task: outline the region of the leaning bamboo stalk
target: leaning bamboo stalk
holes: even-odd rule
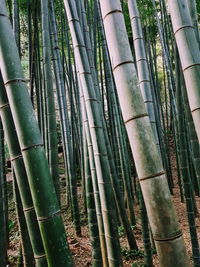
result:
[[[92,248],[92,260],[93,258],[92,266],[95,267],[101,267],[103,263],[102,260],[102,256],[100,242],[99,232],[98,227],[97,214],[95,205],[94,194],[93,185],[92,183],[91,170],[89,162],[89,156],[86,137],[86,133],[84,133],[83,143],[84,145],[84,160],[85,178],[85,182],[86,200],[87,204],[88,222],[89,227],[91,244]]]
[[[108,46],[112,64],[113,71],[118,93],[124,121],[126,126],[138,175],[141,185],[150,224],[153,234],[158,253],[161,266],[189,266],[189,262],[184,243],[182,233],[180,229],[177,217],[174,209],[162,164],[160,156],[156,146],[155,141],[146,110],[143,101],[141,93],[137,85],[138,84],[137,77],[129,44],[122,12],[120,1],[116,0],[100,0],[101,7]]]
[[[188,5],[192,21],[193,26],[195,30],[196,37],[199,44],[199,49],[200,47],[200,35],[198,23],[198,19],[197,6],[196,6],[197,4],[195,0],[187,0]]]
[[[58,161],[58,151],[57,146],[58,148],[57,135],[56,120],[55,103],[54,99],[53,80],[51,66],[51,48],[50,39],[49,22],[48,1],[46,0],[41,1],[42,27],[43,62],[44,76],[44,86],[46,101],[47,130],[48,140],[48,146],[47,150],[50,168],[51,173],[56,191],[58,199],[60,198],[59,193],[59,184]]]
[[[5,201],[6,201],[4,189],[4,173],[3,169],[4,169],[3,163],[3,159],[4,155],[3,156],[4,150],[3,148],[4,144],[4,136],[2,123],[0,118],[0,238],[0,267],[5,267],[7,262],[7,226],[6,228],[7,223],[6,218]]]
[[[0,36],[4,36],[6,38],[0,38],[0,58],[1,56],[0,66],[8,98],[16,129],[29,181],[31,191],[39,225],[49,266],[72,266],[72,261],[68,246],[66,242],[66,237],[64,227],[60,213],[59,205],[50,172],[45,155],[40,133],[26,85],[24,78],[18,53],[11,25],[7,15],[5,1],[0,1]]]
[[[104,136],[103,127],[100,114],[99,106],[94,89],[94,86],[91,72],[87,54],[81,29],[79,19],[77,14],[76,5],[74,0],[64,1],[64,2],[70,28],[74,49],[75,59],[78,66],[79,76],[83,91],[90,129],[91,136],[93,145],[96,169],[99,188],[102,211],[105,233],[108,256],[109,266],[121,266],[121,258],[119,250],[119,242],[116,230],[114,199],[114,197],[110,179],[110,169],[105,141]]]
[[[118,175],[116,170],[109,139],[108,136],[107,129],[105,123],[102,106],[100,94],[100,91],[96,72],[93,57],[92,47],[88,29],[86,16],[85,9],[82,1],[81,3],[82,15],[82,21],[85,40],[85,44],[87,52],[92,77],[95,90],[96,94],[95,93],[95,98],[97,98],[99,103],[100,112],[101,120],[103,125],[103,129],[105,138],[105,142],[107,150],[108,158],[110,167],[111,177],[111,181],[113,186],[114,194],[117,206],[118,209],[120,214],[121,220],[125,229],[130,249],[136,249],[137,251],[137,245],[128,218],[122,196],[120,192],[120,190],[118,180]]]
[[[198,43],[195,35],[195,31],[191,19],[187,2],[187,0],[169,0],[168,3],[175,37],[179,53],[187,91],[190,107],[192,114],[199,142],[200,142],[200,95],[199,91],[200,77],[199,72],[200,74],[200,52]]]
[[[75,167],[73,162],[74,158],[73,147],[71,142],[71,138],[69,118],[68,114],[66,98],[64,79],[62,64],[58,41],[58,35],[56,21],[53,1],[51,0],[50,3],[50,16],[52,40],[54,62],[54,70],[56,81],[56,85],[57,95],[59,110],[61,129],[64,157],[65,165],[68,170],[68,178],[70,183],[71,201],[72,210],[74,223],[76,231],[77,236],[80,236],[81,234],[80,216],[79,211],[77,191],[76,184],[76,176]]]
[[[18,228],[20,235],[20,241],[22,249],[22,254],[24,267],[33,267],[35,266],[35,262],[33,252],[32,246],[31,244],[29,235],[26,221],[21,199],[14,171],[13,169],[13,192],[15,204],[17,218]]]
[[[184,116],[185,114],[183,110],[183,102],[181,89],[182,90],[183,88],[180,87],[185,86],[181,84],[181,75],[179,75],[180,82],[176,93],[177,100],[178,120],[178,145],[179,151],[178,155],[180,164],[180,168],[181,176],[183,181],[186,206],[190,235],[194,262],[194,266],[200,266],[200,257],[199,246],[196,228],[195,219],[194,204],[192,194],[193,196],[192,188],[191,175],[189,169],[188,153],[187,148],[187,140],[185,130],[185,125]]]
[[[94,194],[95,207],[97,216],[97,220],[99,232],[100,243],[102,256],[103,266],[108,266],[107,253],[105,235],[104,227],[103,222],[102,212],[100,198],[97,176],[95,164],[94,153],[93,148],[90,131],[89,127],[88,118],[85,105],[84,96],[81,87],[81,83],[80,86],[80,94],[81,102],[82,116],[87,143],[89,158],[89,162],[91,173],[92,183]]]
[[[138,73],[138,78],[140,90],[141,90],[144,101],[150,120],[151,125],[159,151],[160,151],[160,148],[158,135],[156,123],[155,118],[154,106],[153,101],[153,91],[152,82],[150,78],[148,63],[145,48],[144,39],[143,35],[141,22],[136,0],[128,0],[128,5],[131,22],[133,37],[134,48],[135,52],[136,62]]]
[[[14,169],[22,203],[28,229],[32,247],[33,249],[35,261],[37,267],[47,267],[46,256],[44,250],[37,220],[30,191],[26,172],[16,132],[6,93],[3,82],[2,77],[0,72],[0,113],[5,133],[5,135],[12,163]]]

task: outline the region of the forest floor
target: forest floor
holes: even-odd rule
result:
[[[73,225],[71,221],[69,209],[63,206],[63,218],[66,228],[68,235],[68,241],[73,258],[74,266],[78,267],[91,266],[91,249],[89,236],[86,217],[84,214],[84,208],[83,201],[81,197],[81,189],[82,188],[78,187],[79,199],[81,213],[82,233],[82,237],[76,237]],[[17,266],[17,259],[19,254],[20,242],[20,238],[16,220],[15,205],[13,200],[12,183],[11,173],[8,173],[7,178],[8,189],[9,211],[9,227],[10,231],[9,236],[9,246],[8,251],[9,265],[6,267],[12,267]],[[136,205],[135,212],[137,223],[133,230],[139,248],[139,252],[134,255],[128,249],[126,238],[123,234],[123,229],[119,230],[120,237],[120,241],[123,253],[123,262],[125,267],[131,266],[134,267],[144,266],[143,253],[143,245],[142,240],[140,219],[138,206]],[[176,209],[181,227],[183,232],[184,238],[186,245],[191,261],[192,261],[192,255],[190,237],[188,225],[187,218],[185,203],[181,203],[180,199],[180,195],[177,176],[175,158],[174,160],[173,155],[171,159],[172,164],[174,185],[173,194],[172,198]],[[65,203],[65,185],[64,176],[62,173],[60,178],[61,184],[61,195],[62,203]],[[196,221],[198,236],[200,241],[200,216],[197,215]],[[153,259],[154,266],[159,266],[158,256],[154,254]],[[196,197],[197,210],[200,210],[200,198]],[[61,165],[61,173],[63,171]]]

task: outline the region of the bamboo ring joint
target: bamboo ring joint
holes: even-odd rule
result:
[[[20,150],[23,151],[21,152],[26,151],[32,149],[32,148],[43,147],[43,144],[34,144],[34,145],[26,147]]]
[[[163,172],[156,173],[156,174],[141,178],[139,178],[139,181],[143,181],[148,179],[155,178],[157,177],[165,174],[165,171],[161,171]]]
[[[123,13],[122,10],[118,9],[114,9],[116,10],[113,10],[107,13],[103,18],[103,20],[109,15],[115,13]]]
[[[23,82],[26,83],[26,80],[22,78],[17,78],[9,80],[4,83],[5,86],[11,83],[19,82]]]
[[[137,119],[148,116],[148,114],[146,113],[138,115],[137,115],[123,122],[126,124],[131,121]]]
[[[0,110],[5,109],[3,108],[9,107],[9,103],[5,103],[7,104],[4,104],[0,106]]]
[[[61,210],[59,210],[49,216],[47,217],[37,217],[37,220],[40,221],[45,221],[54,217],[60,214],[61,212]]]
[[[177,234],[167,238],[154,238],[155,241],[159,242],[172,241],[176,239],[177,239],[183,235],[181,230],[179,230]]]
[[[132,61],[125,61],[120,63],[114,67],[113,66],[113,71],[115,71],[115,69],[116,69],[120,66],[126,64],[134,64],[134,61],[130,60]]]

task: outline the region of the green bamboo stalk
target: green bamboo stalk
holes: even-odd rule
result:
[[[92,182],[91,172],[89,162],[89,156],[86,137],[85,135],[84,142],[84,153],[85,181],[85,186],[86,194],[87,206],[88,220],[90,235],[91,244],[92,248],[92,260],[93,258],[92,265],[94,267],[101,267],[102,265],[102,259],[100,243],[98,225],[96,211],[95,207],[94,194]]]
[[[192,157],[193,167],[194,165],[195,173],[197,178],[198,188],[199,194],[200,192],[200,149],[197,134],[195,130],[193,119],[190,110],[187,94],[185,86],[183,86],[183,93],[182,91],[183,97],[184,109],[185,111],[187,127],[188,132],[190,141],[190,145]]]
[[[29,235],[26,222],[25,217],[23,210],[22,202],[20,197],[19,190],[17,184],[15,175],[13,170],[13,192],[16,209],[17,219],[18,223],[18,227],[21,239],[22,252],[23,260],[24,267],[33,267],[35,266],[35,262],[34,260],[32,247],[30,241]]]
[[[200,70],[200,52],[198,43],[195,35],[195,31],[192,23],[188,6],[187,0],[170,0],[168,1],[172,23],[175,37],[179,53],[187,91],[190,107],[192,113],[193,119],[199,142],[200,142],[200,97],[199,90],[200,78],[199,74]]]
[[[43,246],[42,242],[39,228],[35,212],[33,205],[31,194],[29,187],[27,176],[18,141],[14,124],[7,97],[2,78],[1,73],[0,74],[0,105],[1,107],[0,112],[5,133],[5,135],[8,146],[9,151],[16,177],[25,216],[30,238],[32,246],[37,267],[47,267],[46,257]]]
[[[15,37],[17,45],[19,49],[20,52],[20,31],[19,27],[20,29],[19,20],[19,13],[18,0],[13,0],[13,32],[15,33]]]
[[[192,195],[193,194],[192,189],[191,180],[191,176],[189,170],[188,154],[186,141],[186,137],[184,124],[184,120],[183,101],[181,91],[181,86],[177,86],[177,98],[178,120],[178,134],[179,158],[181,175],[183,180],[184,190],[187,212],[190,234],[192,246],[193,258],[194,262],[194,266],[200,266],[200,255],[199,246],[196,228],[195,220],[194,207]]]
[[[69,118],[67,108],[65,88],[63,72],[58,42],[58,35],[56,21],[53,1],[51,0],[50,3],[50,18],[51,26],[52,40],[53,50],[54,62],[53,60],[54,66],[54,74],[55,72],[57,95],[59,108],[59,112],[61,120],[61,129],[63,146],[65,165],[68,170],[68,178],[70,182],[71,201],[73,217],[76,233],[79,237],[81,234],[80,218],[78,202],[76,182],[76,173],[74,167],[73,158],[74,160],[73,148],[71,143]]]
[[[2,123],[0,118],[0,237],[1,235],[0,242],[0,267],[5,267],[7,263],[7,226],[6,226],[8,222],[6,220],[6,215],[5,204],[6,198],[5,200],[5,195],[4,188],[5,190],[4,181],[4,171],[3,160],[4,154],[3,156],[4,150],[3,148],[4,144],[4,139],[3,128]]]
[[[101,99],[97,76],[95,69],[94,63],[91,43],[88,30],[87,29],[87,24],[85,10],[82,2],[82,6],[83,28],[85,35],[85,44],[90,66],[91,73],[96,94],[94,95],[98,100],[100,108],[100,114],[105,138],[105,142],[107,151],[111,174],[111,180],[114,192],[116,203],[121,219],[122,222],[127,235],[128,242],[131,249],[136,249],[137,251],[137,245],[128,219],[125,207],[119,187],[118,178],[112,153],[110,143],[107,132],[107,130],[104,118],[103,109],[103,105]]]
[[[158,150],[160,151],[160,147],[157,129],[155,118],[155,115],[153,103],[153,90],[151,82],[150,77],[149,69],[147,59],[145,48],[141,22],[136,0],[128,0],[128,5],[131,22],[133,36],[133,40],[135,52],[137,69],[138,73],[138,78],[140,89],[141,90],[145,105],[148,113],[155,138],[156,144],[158,146]]]
[[[86,136],[87,144],[88,147],[89,161],[91,173],[93,190],[94,190],[94,196],[95,206],[97,218],[99,233],[99,234],[101,249],[102,256],[103,266],[108,266],[107,251],[106,244],[104,227],[103,222],[101,205],[100,198],[97,176],[95,164],[94,153],[93,148],[90,131],[89,128],[88,118],[87,116],[85,104],[84,97],[81,87],[81,83],[80,85],[80,95],[81,101],[82,117],[84,124],[84,128]]]
[[[144,201],[142,194],[141,188],[139,182],[137,183],[138,189],[139,201],[140,213],[142,229],[142,235],[144,246],[144,252],[145,250],[144,256],[144,260],[145,266],[150,267],[152,267],[153,266],[152,253],[150,237],[150,233],[149,228],[148,218]]]
[[[113,79],[111,66],[110,64],[108,51],[102,22],[99,6],[98,5],[98,10],[100,22],[100,28],[102,35],[103,43],[102,47],[104,60],[104,66],[106,85],[109,94],[111,99],[110,100],[113,106],[113,114],[112,123],[114,123],[113,127],[114,128],[116,124],[116,129],[115,129],[117,137],[117,140],[119,148],[119,155],[121,163],[121,168],[123,181],[125,190],[127,197],[127,202],[130,219],[132,225],[135,225],[136,223],[134,212],[134,208],[132,199],[130,186],[129,181],[130,178],[129,173],[126,156],[124,144],[123,145],[124,134],[123,136],[120,120],[120,114],[117,101],[116,91]],[[136,247],[135,247],[130,246],[133,247],[130,249],[136,249]],[[114,142],[113,146],[116,147],[116,145]]]
[[[59,192],[59,183],[58,160],[58,148],[57,137],[56,118],[55,107],[54,96],[53,83],[51,67],[51,47],[50,40],[49,23],[48,0],[41,0],[42,28],[43,51],[43,57],[44,79],[44,84],[46,101],[47,115],[48,146],[47,151],[48,151],[48,155],[50,170],[54,183],[57,194],[58,199],[60,199]]]
[[[119,242],[117,234],[117,230],[116,226],[115,217],[114,197],[110,179],[110,171],[108,159],[106,146],[104,136],[103,127],[100,114],[99,106],[94,89],[94,86],[87,54],[81,29],[79,20],[77,14],[76,6],[74,0],[64,1],[65,7],[67,14],[69,25],[73,43],[76,62],[78,66],[79,75],[84,95],[90,130],[93,145],[97,175],[100,195],[101,204],[105,233],[108,256],[109,266],[122,266],[120,251],[119,250]]]
[[[13,116],[20,145],[28,177],[34,205],[36,212],[49,266],[72,266],[72,262],[71,257],[67,243],[64,227],[60,214],[59,205],[47,162],[45,156],[39,129],[28,93],[26,84],[24,83],[24,79],[19,57],[11,25],[7,16],[6,6],[4,1],[0,1],[0,36],[4,36],[6,38],[0,38],[0,54],[1,58],[0,65],[1,70],[8,97],[9,102]]]
[[[159,153],[156,147],[155,141],[146,110],[143,101],[142,96],[137,85],[138,83],[128,40],[123,16],[120,1],[104,0],[100,0],[102,14],[110,56],[112,59],[112,66],[123,116],[129,138],[136,167],[141,186],[151,228],[152,230],[161,266],[189,266],[189,262],[184,243],[182,233],[180,230],[177,217],[171,200],[170,193]]]
[[[200,35],[198,23],[198,17],[197,8],[197,4],[195,0],[187,0],[188,5],[192,21],[193,27],[194,27],[197,40],[198,44],[199,42],[199,48],[200,46]]]

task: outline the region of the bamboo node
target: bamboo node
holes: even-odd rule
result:
[[[7,17],[9,20],[9,18],[6,14],[0,13],[0,16]]]
[[[71,19],[70,20],[69,18],[68,23],[73,22],[79,22],[79,19],[73,18]]]
[[[146,113],[138,115],[137,115],[123,122],[126,124],[131,121],[137,119],[148,116],[148,114]]]
[[[41,144],[36,144],[26,147],[20,150],[23,151],[21,152],[29,150],[33,148],[33,149],[39,147],[43,147],[43,146],[42,142]]]
[[[4,104],[0,106],[0,110],[10,106],[9,103],[5,103],[7,104]]]
[[[188,69],[195,66],[200,66],[200,63],[196,63],[191,65],[190,65],[183,69],[183,73],[184,72]]]
[[[10,159],[12,161],[14,161],[18,159],[22,158],[22,154],[20,154]]]
[[[148,82],[150,83],[150,80],[145,79],[140,81],[139,82],[139,86],[141,83]]]
[[[131,22],[133,19],[138,19],[142,18],[138,15],[136,15],[130,18]]]
[[[59,210],[49,216],[45,217],[37,217],[37,220],[40,221],[45,221],[54,217],[60,214],[61,214],[61,210]]]
[[[134,42],[138,40],[144,40],[144,38],[142,37],[136,37],[138,38],[134,38],[133,41]]]
[[[157,177],[165,174],[165,171],[161,171],[163,172],[156,173],[156,174],[141,178],[139,178],[139,181],[143,181],[149,179],[156,178]]]
[[[123,14],[122,10],[118,9],[114,9],[116,10],[112,10],[106,14],[103,18],[104,21],[106,17],[111,14],[116,13],[122,13]]]
[[[37,255],[39,256],[35,255],[34,258],[35,259],[37,259],[35,260],[40,259],[46,257],[46,255],[44,254],[42,255]]]
[[[4,83],[5,86],[11,83],[19,82],[23,82],[26,83],[26,80],[22,78],[17,78],[9,80]]]
[[[32,207],[24,208],[23,210],[24,212],[28,212],[34,210],[34,209],[33,205]]]
[[[158,238],[154,237],[154,240],[158,242],[172,241],[176,239],[177,239],[183,235],[182,231],[180,230],[178,230],[176,234],[171,236],[167,238]]]
[[[86,100],[85,98],[85,102],[90,101],[98,102],[98,100],[94,98],[87,98]]]
[[[122,65],[127,64],[134,64],[134,61],[130,60],[132,61],[125,61],[118,64],[114,67],[113,68],[112,70],[115,71],[115,69]]]
[[[174,35],[178,34],[176,33],[183,29],[186,28],[193,28],[191,29],[195,28],[191,25],[185,25],[181,27],[174,32]]]
[[[200,107],[196,108],[191,111],[192,113],[200,109]]]
[[[79,48],[83,47],[81,48],[85,48],[85,45],[83,44],[78,44],[74,46],[73,45],[73,49]]]

